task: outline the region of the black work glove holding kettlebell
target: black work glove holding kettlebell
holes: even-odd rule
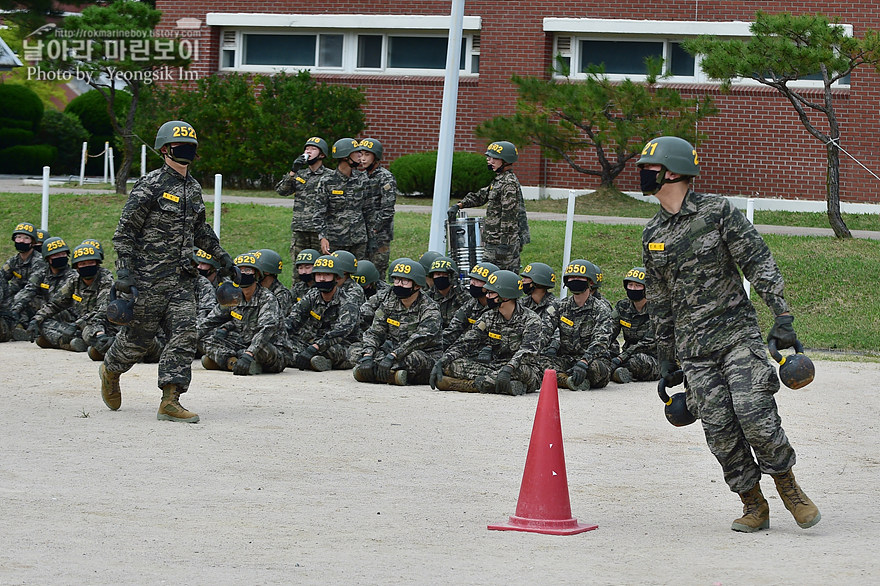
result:
[[[793,315],[781,315],[776,317],[774,324],[769,331],[767,340],[769,345],[771,340],[776,340],[777,350],[780,350],[794,346],[797,340],[797,337],[792,324],[794,320]]]
[[[376,366],[376,377],[379,381],[386,382],[391,378],[392,367],[396,357],[390,353],[385,355],[381,361]]]
[[[579,360],[573,367],[569,377],[575,386],[579,386],[587,379],[588,369],[588,365],[583,360]]]
[[[314,345],[310,344],[295,357],[295,366],[300,370],[305,370],[311,368],[311,359],[318,353],[318,349],[314,347]]]
[[[443,366],[442,361],[437,360],[434,365],[429,376],[429,384],[432,389],[437,389],[438,384],[442,380],[443,376]]]
[[[236,375],[245,376],[250,374],[250,368],[254,361],[254,357],[246,353],[244,353],[236,362],[233,369],[233,374]]]
[[[675,362],[667,360],[662,360],[660,364],[660,376],[664,379],[667,389],[682,384],[684,377],[683,371],[678,366]]]
[[[503,366],[496,377],[495,386],[495,392],[501,394],[509,394],[511,379],[513,372],[513,367],[509,365]]]
[[[133,276],[131,274],[129,269],[125,268],[122,268],[117,271],[117,277],[113,287],[118,291],[124,293],[130,293],[132,288],[135,284]]]

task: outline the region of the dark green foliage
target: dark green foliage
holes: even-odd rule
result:
[[[65,109],[65,113],[77,115],[82,126],[89,133],[88,144],[89,154],[94,155],[103,152],[105,142],[109,142],[114,149],[116,155],[115,160],[118,165],[121,161],[118,141],[114,134],[108,111],[108,102],[99,90],[91,90],[73,99]],[[117,91],[114,103],[114,111],[119,119],[124,118],[131,103],[131,97],[127,92]],[[103,171],[103,157],[94,157],[89,159],[86,170],[87,175],[101,175]]]
[[[42,118],[44,107],[38,95],[30,89],[22,85],[0,83],[0,128],[19,128],[32,131],[36,131]]]
[[[19,145],[0,150],[0,173],[27,174],[42,174],[42,167],[51,165],[56,155],[56,148],[49,145]]]
[[[398,158],[392,162],[389,168],[394,175],[401,192],[408,195],[419,193],[427,197],[433,197],[437,162],[437,151],[408,154]],[[489,184],[495,174],[487,168],[485,156],[477,153],[465,152],[454,152],[453,159],[450,197],[459,198],[470,192],[475,191]]]
[[[7,127],[0,127],[0,149],[7,148],[12,146],[29,144],[33,141],[34,135],[32,131],[21,128]]]
[[[44,114],[38,137],[40,143],[56,147],[58,155],[52,165],[53,173],[68,173],[72,174],[79,173],[82,143],[87,140],[89,135],[76,114],[49,109]]]

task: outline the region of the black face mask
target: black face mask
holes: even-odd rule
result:
[[[251,273],[247,274],[243,273],[242,272],[239,284],[240,288],[245,288],[250,286],[254,284],[256,280],[256,273]]]
[[[650,195],[657,193],[661,186],[658,182],[659,171],[655,170],[649,170],[645,168],[639,168],[640,182],[640,187],[643,194]]]
[[[501,297],[497,297],[489,298],[487,297],[486,302],[487,300],[487,306],[490,310],[491,309],[495,308],[501,305],[502,301]]]
[[[444,290],[450,287],[451,282],[449,277],[446,275],[439,275],[433,278],[434,285],[437,290]]]
[[[317,289],[322,292],[328,292],[332,291],[336,284],[335,280],[331,280],[329,281],[315,281],[314,286]]]
[[[85,279],[92,278],[98,273],[99,267],[98,265],[92,265],[83,267],[76,268],[80,276]]]
[[[589,281],[573,280],[569,280],[566,284],[567,288],[574,294],[581,293],[587,290],[589,286]]]
[[[179,164],[188,165],[195,159],[197,148],[197,144],[191,143],[183,143],[178,145],[169,147],[171,159]]]
[[[197,269],[198,273],[202,276],[208,278],[209,276],[213,271],[212,269]]]
[[[643,300],[645,297],[645,289],[626,289],[626,293],[628,298],[633,301],[636,302]]]
[[[18,242],[14,242],[15,248],[18,252],[26,252],[32,250],[34,244],[25,242]]]
[[[404,299],[410,297],[413,293],[413,287],[406,287],[397,285],[393,285],[393,293],[400,299]]]
[[[371,286],[364,287],[363,290],[365,295],[368,299],[372,297],[372,296],[376,294],[376,289],[375,285],[369,285]]]
[[[298,273],[298,277],[300,281],[307,284],[311,283],[314,279],[314,277],[313,273]]]
[[[487,163],[487,167],[489,171],[493,172],[497,172],[493,167],[491,163]]]
[[[535,288],[535,287],[534,283],[523,283],[522,288],[523,291],[525,295],[531,295]]]
[[[60,256],[62,257],[57,257],[50,260],[50,263],[53,268],[60,269],[65,268],[68,264],[68,260],[67,256]]]
[[[486,292],[483,290],[483,286],[469,285],[469,292],[472,297],[479,299],[486,296]]]

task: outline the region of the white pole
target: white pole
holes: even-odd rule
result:
[[[747,201],[746,212],[746,216],[750,223],[754,224],[754,210],[755,208],[754,199],[750,198]],[[745,291],[748,299],[750,299],[750,295],[751,291],[750,284],[749,280],[743,276],[743,287]]]
[[[140,159],[141,163],[141,176],[146,175],[146,145],[141,144],[141,157]]]
[[[569,190],[566,217],[565,239],[564,246],[564,253],[562,267],[563,273],[571,260],[571,250],[573,234],[573,219],[575,206],[576,196],[575,190]],[[560,298],[567,297],[567,289],[560,284]]]
[[[213,228],[218,238],[220,237],[221,220],[222,188],[222,174],[215,174],[214,189],[214,217]]]
[[[431,227],[428,250],[446,252],[444,223],[449,202],[456,119],[464,6],[464,0],[452,0],[448,40],[446,68],[441,114],[441,121],[438,145],[438,154],[432,205]]]
[[[49,207],[49,188],[50,166],[43,166],[42,189],[42,199],[41,222],[41,229],[48,231]]]
[[[109,152],[108,154],[109,146],[109,142],[105,142],[104,156],[103,179],[103,183],[108,183],[108,172]]]
[[[88,143],[83,141],[82,148],[82,153],[80,169],[80,176],[79,185],[83,185],[85,176],[85,169],[87,161],[88,153]]]
[[[111,185],[115,185],[115,169],[114,152],[112,148],[109,148],[109,167],[110,181]]]

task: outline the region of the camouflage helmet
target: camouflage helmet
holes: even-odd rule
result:
[[[326,157],[329,153],[329,146],[326,140],[320,137],[314,136],[308,139],[305,143],[303,148],[310,146],[317,147]]]
[[[357,272],[358,261],[354,254],[346,250],[341,249],[332,252],[330,255],[338,259],[337,262],[345,273],[353,274]]]
[[[431,266],[434,260],[444,256],[442,253],[430,250],[423,253],[419,256],[418,261],[422,266],[427,274],[429,274]]]
[[[199,248],[195,248],[193,255],[193,260],[196,264],[205,263],[210,265],[215,269],[220,269],[220,263],[210,254]]]
[[[302,249],[297,255],[295,261],[295,266],[306,265],[313,265],[315,260],[320,256],[319,251],[312,249]]]
[[[484,287],[487,291],[496,292],[500,298],[507,299],[517,299],[523,296],[522,283],[520,276],[513,272],[508,270],[498,270],[489,275],[488,279]]]
[[[14,242],[16,235],[21,234],[29,236],[34,242],[38,242],[37,235],[38,230],[34,225],[28,222],[23,222],[16,225],[15,229],[13,230],[11,238]]]
[[[359,144],[358,141],[352,138],[343,138],[338,140],[334,143],[332,151],[333,153],[333,158],[338,159],[344,159],[350,156],[357,148]]]
[[[476,263],[468,274],[468,277],[486,282],[488,279],[489,275],[500,269],[498,266],[490,262],[482,261],[477,263]]]
[[[261,249],[256,251],[258,267],[264,275],[280,275],[283,269],[283,262],[281,257],[276,251],[269,249]]]
[[[332,255],[323,255],[314,260],[313,274],[318,273],[329,273],[341,277],[345,277],[345,272],[340,258]]]
[[[97,248],[87,243],[83,243],[75,247],[72,253],[71,264],[75,265],[80,262],[90,260],[94,260],[101,264],[103,257]]]
[[[500,159],[506,163],[515,163],[518,158],[518,152],[515,146],[511,142],[505,141],[497,141],[490,144],[487,148],[485,155],[491,157]]]
[[[411,280],[417,285],[424,288],[426,285],[426,273],[424,268],[420,263],[409,258],[404,257],[394,261],[390,276],[403,278]]]
[[[544,287],[549,289],[555,287],[557,280],[555,271],[547,264],[539,262],[534,262],[527,265],[520,274],[520,276],[530,278],[536,286]]]
[[[249,251],[250,252],[243,253],[234,258],[233,263],[238,267],[249,267],[254,268],[258,272],[262,273],[262,272],[258,264],[257,256],[253,252]]]
[[[381,277],[373,262],[367,260],[358,261],[357,271],[351,278],[362,287],[367,287],[380,280]]]
[[[376,161],[382,160],[383,148],[381,143],[379,140],[372,138],[363,138],[358,144],[356,151],[364,151],[372,153],[375,157]]]
[[[598,287],[602,278],[597,266],[589,261],[583,259],[579,259],[570,262],[566,268],[563,275],[563,282],[567,284],[568,278],[573,276],[586,277],[591,283],[594,288]]]
[[[51,237],[44,241],[43,246],[43,255],[47,257],[59,252],[64,252],[70,257],[70,248],[62,238],[58,237]]]
[[[637,163],[637,167],[652,164],[661,165],[670,172],[686,176],[698,176],[700,172],[699,162],[697,152],[693,146],[686,140],[673,136],[662,136],[648,142],[643,149]],[[661,174],[658,178],[658,183],[662,185],[664,178]]]
[[[627,272],[623,280],[624,289],[626,286],[626,282],[633,282],[641,284],[646,285],[645,277],[646,269],[643,267],[635,267]]]
[[[162,146],[172,143],[189,143],[198,144],[197,135],[195,130],[192,125],[184,121],[176,120],[166,122],[158,129],[156,137],[154,149],[158,151]]]
[[[452,258],[443,256],[440,256],[433,260],[427,273],[430,274],[438,272],[446,273],[452,275],[458,275],[458,268]]]
[[[80,244],[90,246],[95,248],[100,257],[100,260],[103,261],[104,259],[104,254],[103,247],[100,241],[93,239],[86,239]]]

